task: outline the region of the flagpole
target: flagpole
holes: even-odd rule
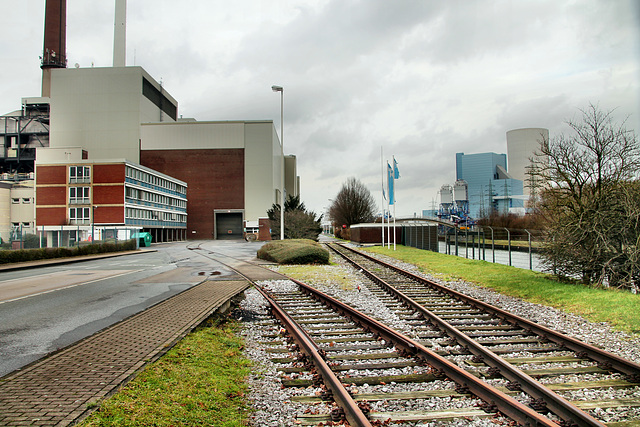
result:
[[[397,170],[396,165],[395,156],[393,156],[393,168],[394,188],[394,204],[393,202],[394,210],[394,228],[393,226],[394,231],[393,235],[394,243],[394,252],[396,249],[396,205],[395,194],[396,190],[395,186],[396,170]]]
[[[388,191],[387,210],[391,216],[391,212],[390,207],[393,203],[393,176],[389,169],[390,167],[387,161],[387,183]],[[391,233],[390,218],[387,222],[387,248],[390,249],[391,247]]]
[[[383,148],[381,145],[381,187],[382,191],[381,208],[382,212],[381,225],[382,225],[381,230],[381,237],[382,247],[383,249],[385,244],[384,235],[384,227],[385,207],[384,202],[385,198],[384,185],[384,173]]]

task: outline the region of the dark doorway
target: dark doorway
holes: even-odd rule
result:
[[[241,212],[234,213],[220,212],[215,212],[216,235],[216,239],[221,240],[234,239],[243,239],[243,216]]]

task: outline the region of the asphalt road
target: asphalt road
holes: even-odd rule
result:
[[[254,258],[260,243],[247,243],[243,241],[208,241],[198,242],[162,244],[153,246],[157,251],[63,265],[0,273],[0,377],[43,357],[48,353],[67,346],[172,296],[199,283],[205,275],[215,274],[223,277],[232,273],[228,268],[210,258],[216,253],[248,260]],[[196,250],[188,249],[195,247],[200,242],[200,248]]]

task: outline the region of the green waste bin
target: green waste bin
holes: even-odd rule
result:
[[[139,247],[148,247],[151,245],[152,237],[150,233],[146,232],[142,232],[138,233],[133,233],[132,238],[137,239],[138,239],[139,243]]]

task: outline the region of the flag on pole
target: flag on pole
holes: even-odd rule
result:
[[[393,156],[394,170],[394,179],[398,179],[400,177],[398,168],[398,164],[394,157]]]
[[[395,200],[394,193],[394,172],[392,168],[388,162],[387,163],[388,187],[389,201],[389,205],[393,205]]]

